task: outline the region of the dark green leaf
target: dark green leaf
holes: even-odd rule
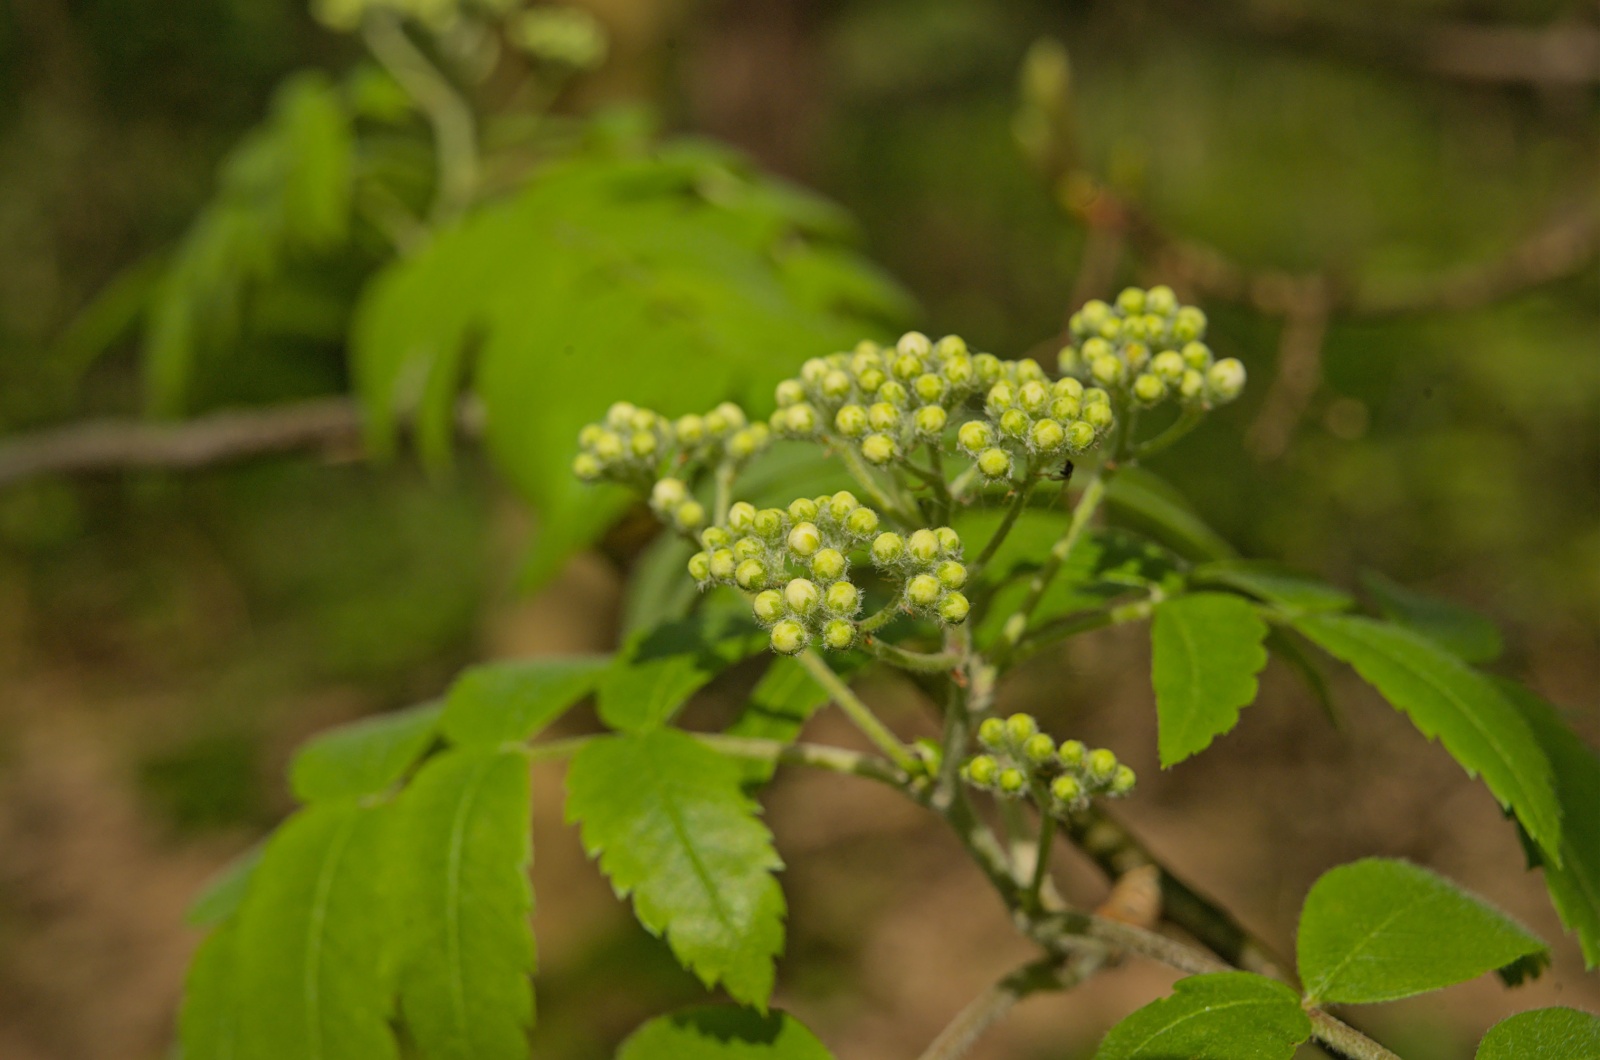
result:
[[[1285,985],[1249,972],[1229,972],[1190,977],[1176,982],[1174,994],[1139,1009],[1110,1030],[1095,1055],[1095,1060],[1290,1060],[1298,1045],[1310,1037],[1311,1025],[1294,992]]]
[[[1562,814],[1555,795],[1550,765],[1524,718],[1492,681],[1428,638],[1406,628],[1359,616],[1307,615],[1294,619],[1294,627],[1335,657],[1350,664],[1393,705],[1406,713],[1425,736],[1438,738],[1470,775],[1481,775],[1502,805],[1509,807],[1545,851],[1558,861]]]
[[[1497,627],[1487,619],[1453,602],[1414,591],[1375,571],[1364,571],[1361,582],[1387,618],[1427,636],[1470,663],[1486,663],[1498,658],[1503,652],[1503,639]]]
[[[233,916],[242,902],[264,849],[263,845],[257,844],[233,859],[209,880],[202,891],[191,903],[185,915],[186,923],[199,927],[216,925]]]
[[[179,1038],[184,1060],[233,1060],[241,1055],[240,1034],[243,1000],[240,994],[237,961],[237,924],[229,923],[221,926],[202,942],[193,956],[185,982],[183,999],[179,1015]]]
[[[1180,493],[1164,480],[1144,468],[1122,468],[1108,482],[1106,498],[1111,508],[1146,529],[1186,558],[1197,561],[1226,559],[1235,556],[1235,550],[1219,534],[1204,523]]]
[[[791,1016],[775,1011],[765,1015],[732,1006],[706,1006],[652,1019],[632,1034],[620,1047],[616,1060],[831,1060],[831,1054],[813,1034]]]
[[[829,695],[794,658],[777,657],[751,692],[748,702],[727,732],[732,735],[769,739],[784,743],[792,742],[812,715],[829,701]],[[740,763],[747,783],[766,783],[775,771],[775,763],[756,760],[746,760]]]
[[[1298,937],[1298,965],[1308,999],[1316,1003],[1367,1003],[1399,999],[1460,983],[1547,949],[1543,942],[1498,910],[1432,872],[1401,860],[1368,859],[1330,869],[1313,886],[1303,906]]]
[[[428,704],[365,719],[320,734],[304,746],[293,759],[289,770],[291,790],[304,803],[322,802],[379,793],[393,786],[416,762],[435,739],[442,707],[436,704]]]
[[[738,765],[676,729],[659,729],[591,741],[572,760],[568,777],[568,818],[581,822],[584,847],[596,857],[620,897],[631,895],[638,919],[650,932],[665,936],[676,957],[708,986],[720,983],[734,999],[764,1008],[774,981],[773,961],[783,947],[784,898],[773,873],[783,866],[753,803],[740,787],[744,776]]]
[[[1354,598],[1342,590],[1299,574],[1291,569],[1271,561],[1233,559],[1214,561],[1197,566],[1190,574],[1195,583],[1231,588],[1291,611],[1344,611],[1354,606]]]
[[[534,942],[529,922],[534,897],[526,873],[532,857],[529,770],[526,756],[518,752],[475,748],[441,754],[423,768],[401,799],[396,834],[396,870],[406,942],[400,972],[401,1011],[422,1056],[431,1060],[519,1060],[528,1056],[527,1032],[533,1021]]]
[[[560,656],[481,665],[465,671],[448,692],[440,725],[446,736],[456,744],[489,746],[529,740],[595,688],[611,661],[609,656]]]
[[[1475,1060],[1600,1060],[1600,1017],[1568,1008],[1547,1008],[1518,1014],[1498,1023],[1485,1035],[1478,1048]]]
[[[1156,606],[1152,626],[1152,672],[1158,709],[1160,760],[1168,768],[1205,749],[1217,735],[1230,731],[1238,722],[1241,709],[1255,700],[1258,673],[1266,665],[1267,653],[1262,644],[1269,630],[1251,603],[1231,594],[1197,593],[1164,600]]]
[[[607,725],[622,731],[640,731],[664,724],[674,716],[692,694],[729,666],[761,650],[768,643],[765,633],[757,627],[742,599],[727,597],[712,602],[693,615],[635,635],[599,681],[598,712]]]
[[[239,1060],[384,1060],[398,1055],[391,1028],[395,932],[387,900],[388,880],[383,861],[388,811],[341,803],[309,807],[287,821],[269,842],[238,916],[236,941],[239,996],[244,999],[239,1035]]]

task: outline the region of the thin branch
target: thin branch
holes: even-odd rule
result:
[[[1003,626],[1001,636],[992,653],[995,666],[1003,668],[1026,632],[1028,620],[1037,607],[1049,585],[1082,536],[1105,494],[1107,476],[1098,469],[1088,483],[1074,511],[1068,527],[1030,582],[1027,596]]]
[[[715,733],[688,733],[703,745],[729,756],[773,763],[799,765],[874,780],[899,787],[903,777],[888,761],[871,755],[826,745],[807,743],[784,743],[772,740]],[[524,750],[529,760],[538,761],[568,758],[602,735],[588,735],[533,743]]]
[[[1306,1013],[1312,1023],[1313,1037],[1339,1054],[1352,1060],[1402,1060],[1398,1055],[1327,1012],[1317,1008],[1306,1008]]]
[[[798,660],[811,676],[818,682],[863,734],[885,753],[902,772],[909,775],[917,770],[917,760],[908,748],[881,721],[814,649],[806,649],[797,656]]]
[[[1068,962],[1063,955],[1051,954],[1016,969],[973,1000],[950,1022],[922,1054],[920,1060],[955,1060],[965,1055],[987,1029],[1004,1017],[1017,1003],[1034,993],[1067,989],[1080,983],[1098,969],[1100,961],[1093,955],[1081,955]]]
[[[940,673],[953,669],[963,661],[962,653],[955,651],[945,651],[937,653],[923,653],[910,651],[871,636],[861,640],[861,648],[885,662],[898,668],[914,672],[931,673]]]
[[[1309,278],[1284,317],[1275,374],[1259,412],[1246,437],[1247,445],[1258,461],[1276,460],[1285,453],[1306,410],[1322,382],[1322,353],[1328,325],[1331,291],[1321,278]]]

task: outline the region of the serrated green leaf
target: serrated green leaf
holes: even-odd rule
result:
[[[390,913],[388,882],[384,862],[388,808],[365,808],[348,802],[310,807],[290,818],[269,842],[238,916],[236,944],[239,996],[244,999],[239,1034],[239,1060],[383,1060],[399,1055],[390,1026],[393,1004],[394,927]]]
[[[244,851],[215,874],[204,886],[200,894],[193,899],[185,914],[185,922],[192,926],[203,927],[217,925],[231,917],[241,905],[264,849],[263,844],[257,844]]]
[[[1600,1017],[1568,1008],[1549,1008],[1517,1014],[1493,1026],[1480,1043],[1475,1060],[1600,1060]]]
[[[1556,792],[1562,808],[1561,858],[1558,865],[1538,856],[1553,903],[1566,928],[1578,936],[1587,968],[1600,967],[1600,811],[1600,755],[1588,746],[1564,723],[1555,707],[1519,684],[1499,679],[1498,685],[1527,721],[1554,771]]]
[[[405,940],[399,975],[401,1013],[422,1057],[428,1060],[519,1060],[528,1056],[527,1033],[533,1022],[534,941],[529,922],[534,896],[526,873],[532,857],[529,765],[525,755],[514,751],[473,748],[442,753],[421,770],[398,804],[395,863]]]
[[[726,731],[731,735],[769,739],[784,743],[792,742],[812,715],[829,701],[829,695],[794,658],[777,656],[753,689],[742,711]],[[741,763],[746,783],[759,784],[769,781],[776,767],[774,763],[747,759]],[[843,677],[848,673],[843,667],[836,667]]]
[[[1252,604],[1228,593],[1196,593],[1163,600],[1155,607],[1152,628],[1152,675],[1158,708],[1160,761],[1165,769],[1205,749],[1217,735],[1228,732],[1237,724],[1241,709],[1255,700],[1258,673],[1268,662],[1263,643],[1269,629]]]
[[[1237,555],[1232,546],[1198,516],[1180,492],[1158,476],[1142,467],[1121,468],[1107,483],[1106,503],[1120,515],[1149,530],[1158,538],[1186,558],[1197,561],[1227,559]]]
[[[1252,973],[1230,972],[1189,977],[1176,982],[1174,994],[1141,1008],[1113,1027],[1095,1054],[1095,1060],[1290,1060],[1297,1046],[1310,1036],[1311,1025],[1294,992],[1285,985]]]
[[[203,941],[194,954],[185,980],[184,995],[179,1014],[178,1034],[184,1060],[236,1060],[240,1055],[240,1027],[243,1003],[239,987],[236,940],[237,925],[229,923],[221,926]]]
[[[1504,650],[1503,638],[1497,627],[1487,619],[1456,603],[1412,590],[1375,571],[1362,572],[1362,583],[1385,617],[1425,635],[1470,663],[1486,663],[1498,658]]]
[[[579,700],[593,691],[613,660],[608,656],[555,656],[486,664],[470,668],[459,677],[447,693],[440,728],[457,745],[492,746],[531,739]]]
[[[755,805],[740,786],[744,776],[738,765],[678,730],[660,729],[594,740],[577,753],[568,771],[568,819],[581,822],[584,847],[600,864],[619,896],[631,896],[639,921],[654,934],[664,935],[676,957],[708,986],[720,983],[734,999],[764,1009],[774,982],[773,962],[783,945],[784,898],[773,873],[783,867]]]
[[[315,736],[293,758],[289,772],[291,790],[304,803],[332,801],[383,792],[400,780],[436,738],[442,706],[426,704],[350,723]]]
[[[1470,775],[1481,775],[1501,804],[1514,810],[1521,823],[1556,863],[1560,861],[1561,809],[1556,799],[1550,765],[1524,718],[1492,681],[1425,636],[1399,626],[1359,616],[1305,615],[1293,619],[1294,627],[1326,651],[1350,665],[1394,706],[1405,712],[1424,735],[1438,739]]]
[[[662,725],[671,719],[692,694],[735,663],[761,650],[767,643],[767,635],[757,627],[742,599],[722,598],[687,618],[673,621],[636,635],[623,649],[598,683],[598,711],[605,724],[620,731],[640,731]]]
[[[1213,561],[1196,566],[1191,573],[1193,583],[1231,588],[1292,611],[1342,611],[1350,609],[1356,603],[1351,595],[1337,588],[1300,574],[1287,567],[1271,561],[1233,559]]]
[[[810,1031],[788,1014],[777,1011],[764,1015],[732,1006],[705,1006],[655,1018],[637,1029],[619,1048],[616,1060],[831,1060],[832,1055]]]
[[[1365,1003],[1395,1000],[1460,983],[1509,964],[1525,956],[1548,950],[1544,943],[1500,911],[1430,871],[1404,861],[1372,858],[1340,866],[1324,874],[1311,888],[1302,910],[1297,947],[1299,972],[1309,1000],[1315,1003]]]

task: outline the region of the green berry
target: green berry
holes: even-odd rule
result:
[[[886,565],[897,561],[904,555],[906,546],[904,540],[899,534],[892,532],[886,532],[877,536],[872,543],[871,550],[873,559],[881,565]]]
[[[709,571],[712,578],[725,581],[732,578],[737,565],[735,557],[731,549],[719,548],[711,552],[709,560]]]
[[[1231,402],[1238,397],[1244,387],[1246,379],[1245,369],[1241,362],[1234,358],[1226,358],[1215,363],[1206,372],[1207,391],[1212,401],[1219,403]]]
[[[600,477],[603,471],[603,465],[599,458],[588,452],[581,452],[573,459],[572,470],[577,479],[587,482],[594,481]]]
[[[847,566],[846,559],[840,551],[832,548],[824,548],[816,553],[812,558],[811,565],[811,572],[818,578],[824,581],[832,581],[843,576]]]
[[[947,423],[947,414],[944,408],[938,405],[927,405],[918,409],[914,416],[913,423],[917,432],[926,437],[934,437],[942,433]]]
[[[703,551],[690,556],[687,566],[688,573],[697,581],[705,581],[711,576],[711,560],[710,553]]]
[[[918,529],[911,534],[907,542],[907,546],[910,556],[919,563],[926,564],[932,562],[939,557],[940,547],[937,534],[932,529]]]
[[[1088,778],[1097,784],[1107,784],[1112,780],[1119,765],[1116,755],[1108,749],[1103,748],[1090,751],[1085,761],[1085,768]]]
[[[860,590],[849,581],[837,581],[829,587],[825,595],[825,605],[831,613],[845,615],[854,614],[860,605]]]
[[[1055,745],[1053,739],[1047,734],[1041,732],[1035,734],[1024,741],[1021,746],[1022,756],[1030,762],[1036,765],[1044,764],[1053,758],[1055,751]]]
[[[941,598],[937,606],[938,614],[943,621],[951,625],[957,625],[966,620],[970,612],[970,602],[961,592],[949,591]]]
[[[862,538],[875,533],[879,525],[879,517],[873,509],[862,507],[851,512],[844,522],[846,531],[855,537]]]
[[[793,612],[800,615],[806,615],[815,611],[821,601],[822,595],[816,584],[808,579],[796,578],[786,584],[783,591],[785,601]]]
[[[1067,442],[1066,431],[1058,421],[1046,418],[1035,421],[1029,433],[1029,441],[1035,449],[1041,452],[1050,453],[1060,450]]]
[[[961,589],[965,585],[967,578],[967,568],[961,563],[952,560],[948,560],[939,564],[935,571],[935,575],[944,586],[949,589]]]
[[[772,628],[770,636],[770,643],[773,650],[781,654],[790,655],[798,653],[805,648],[809,637],[805,627],[798,622],[791,619],[786,619],[776,623]]]
[[[832,650],[845,650],[852,646],[856,637],[856,628],[854,623],[845,619],[834,619],[825,623],[822,632],[822,639],[826,647]]]
[[[918,574],[908,581],[905,592],[908,601],[915,606],[926,607],[935,604],[943,593],[943,588],[936,577],[928,574]]]
[[[704,508],[698,501],[688,500],[677,506],[673,513],[673,521],[678,528],[684,530],[692,530],[704,523],[706,514]]]
[[[862,456],[867,462],[876,466],[883,466],[894,460],[897,454],[897,447],[893,439],[888,434],[874,433],[867,436],[862,440],[860,448]]]
[[[1114,772],[1107,792],[1114,797],[1122,797],[1132,792],[1136,785],[1137,779],[1135,772],[1128,766],[1119,764]]]
[[[1064,767],[1075,770],[1081,768],[1088,753],[1088,749],[1081,741],[1069,740],[1061,743],[1057,750],[1057,758]]]
[[[735,570],[734,577],[736,584],[743,589],[750,590],[761,588],[766,582],[768,574],[766,566],[758,559],[746,559],[738,564]]]
[[[990,480],[998,479],[1008,476],[1012,469],[1012,459],[1009,453],[1001,449],[992,447],[986,449],[979,453],[976,463],[981,474]]]
[[[1004,722],[998,718],[991,717],[985,719],[979,726],[977,733],[977,739],[984,746],[992,750],[998,750],[1002,748],[1005,738],[1005,729]]]
[[[787,545],[791,552],[803,558],[813,556],[822,546],[822,536],[816,525],[810,522],[800,522],[793,527],[787,536]]]
[[[996,778],[996,787],[1002,795],[1016,796],[1025,790],[1027,783],[1026,775],[1020,770],[1014,767],[1008,767],[1001,770]]]
[[[764,624],[770,625],[778,621],[787,612],[782,594],[776,590],[769,589],[758,593],[752,601],[752,610],[758,620]]]
[[[976,786],[987,788],[993,785],[997,780],[1000,770],[999,764],[993,756],[987,755],[977,755],[968,761],[964,770],[967,779]]]
[[[957,443],[962,450],[970,454],[976,454],[993,445],[994,438],[993,431],[986,422],[973,420],[962,425],[957,434]]]

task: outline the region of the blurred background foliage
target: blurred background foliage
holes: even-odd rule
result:
[[[617,533],[531,604],[518,595],[621,509],[570,488],[562,439],[618,396],[688,412],[737,396],[760,406],[800,358],[908,323],[1011,356],[1049,353],[1070,307],[1131,282],[1170,282],[1206,307],[1217,352],[1244,360],[1251,389],[1157,465],[1240,548],[1352,584],[1366,568],[1473,605],[1508,629],[1508,667],[1566,706],[1591,739],[1600,731],[1600,282],[1594,257],[1600,196],[1600,20],[1592,3],[1531,0],[1047,2],[1043,0],[585,0],[605,40],[605,62],[580,33],[512,26],[527,46],[494,51],[474,82],[486,151],[474,192],[489,206],[437,241],[421,226],[472,209],[441,204],[429,123],[351,35],[327,30],[296,0],[15,0],[0,13],[0,450],[39,429],[103,417],[188,416],[360,391],[378,427],[417,416],[420,455],[366,463],[354,437],[301,456],[203,470],[31,478],[0,490],[0,897],[0,1057],[158,1056],[189,939],[174,914],[202,875],[285,810],[280,763],[295,741],[332,721],[432,696],[459,665],[486,654],[606,645],[616,626],[616,571],[638,544]],[[548,1055],[593,1056],[642,1014],[696,993],[626,922],[604,921],[541,986]],[[851,1027],[848,933],[795,936],[794,990]],[[451,447],[464,354],[471,352],[489,443]],[[844,924],[886,902],[866,881],[827,911],[800,896],[795,915]],[[113,868],[139,878],[119,895],[72,882]],[[1425,1031],[1415,1056],[1452,1056],[1449,1037]],[[73,939],[94,958],[50,968]],[[1484,272],[1506,281],[1479,298],[1470,286]],[[596,996],[621,963],[631,978]]]

